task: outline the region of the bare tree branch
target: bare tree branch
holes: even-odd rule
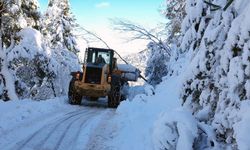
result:
[[[98,42],[98,41],[103,43],[106,47],[110,49],[110,48],[106,41],[105,41],[99,36],[95,33],[88,30],[83,27],[81,27],[77,28],[84,32],[83,34],[82,34],[76,36],[81,36],[83,39],[84,40],[86,41],[87,45],[89,45],[89,43]]]
[[[152,29],[147,29],[144,27],[138,24],[136,24],[132,22],[127,20],[115,19],[111,19],[111,21],[114,27],[112,28],[115,30],[125,33],[131,33],[132,36],[130,37],[128,41],[141,40],[147,40],[151,42],[152,42],[157,45],[161,48],[166,51],[169,56],[171,55],[171,48],[165,43],[161,40],[161,36],[162,37],[160,32],[159,31],[158,33],[156,28]]]

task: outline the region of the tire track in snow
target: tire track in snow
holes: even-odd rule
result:
[[[58,148],[62,140],[65,136],[67,132],[71,129],[72,124],[73,124],[78,121],[79,121],[80,117],[81,118],[86,116],[81,116],[79,117],[78,117],[68,121],[68,122],[63,124],[63,126],[61,126],[61,124],[53,130],[52,131],[50,135],[45,138],[43,142],[38,144],[39,145],[35,146],[35,149],[41,149],[42,146],[42,149],[53,149],[53,150],[57,149],[57,146]],[[92,113],[87,113],[90,114],[94,114]],[[88,114],[83,114],[86,115]],[[43,132],[42,130],[41,132]],[[60,126],[62,127],[59,127]],[[54,142],[51,142],[52,141]]]
[[[110,111],[110,109],[82,107],[84,108],[72,111],[68,111],[59,116],[48,116],[55,119],[51,119],[47,122],[38,121],[43,124],[39,126],[37,122],[32,126],[32,125],[22,127],[23,131],[19,132],[18,130],[12,132],[19,138],[8,141],[5,145],[4,150],[66,150],[64,149],[71,150],[69,149],[76,150],[81,150],[88,147],[88,145],[91,141],[96,142],[91,144],[92,146],[96,144],[102,144],[100,140],[94,141],[92,140],[97,137],[95,132],[100,132],[100,130],[96,130],[103,124],[102,122],[108,121],[113,111]],[[103,135],[102,131],[101,133],[96,133],[99,135]],[[32,130],[30,132],[29,129],[31,126]],[[19,136],[18,132],[23,135]],[[101,145],[96,147],[102,147]],[[94,135],[96,137],[91,137]]]
[[[78,124],[76,124],[74,125],[78,128],[71,127],[69,131],[68,129],[67,133],[65,132],[68,136],[64,135],[63,139],[61,136],[61,140],[62,139],[57,145],[55,149],[56,150],[73,149],[75,149],[71,146],[75,144],[73,143],[76,142],[79,137],[79,136],[82,130],[83,131],[88,125],[92,125],[91,122],[91,120],[95,120],[96,117],[97,119],[102,112],[103,114],[103,110],[101,110],[97,109],[97,111],[94,116],[90,116]],[[73,127],[73,124],[72,125]]]
[[[89,113],[88,116],[84,115],[86,116],[81,116],[80,118],[84,117],[86,119],[82,121],[83,120],[79,120],[79,119],[72,123],[66,128],[68,130],[65,130],[62,136],[61,135],[54,149],[56,150],[60,149],[60,146],[62,146],[64,142],[64,139],[69,138],[69,139],[73,139],[76,138],[77,134],[78,133],[73,134],[73,132],[75,128],[71,127],[74,125],[75,122],[75,125],[79,132],[80,132],[81,129],[83,125],[87,123],[88,120],[89,122],[90,118],[90,117],[94,116],[90,114],[94,114],[97,115],[97,113],[95,112],[91,112],[93,113]],[[77,123],[76,125],[77,121],[79,121],[78,125]],[[65,143],[67,141],[66,139]],[[69,132],[70,131],[72,132]],[[72,142],[73,144],[73,141]]]
[[[96,132],[93,132],[93,133],[90,137],[87,144],[85,145],[88,146],[83,149],[88,150],[113,150],[114,148],[107,143],[111,141],[113,137],[113,133],[112,133],[114,129],[112,127],[111,129],[110,123],[112,123],[110,119],[115,114],[115,110],[110,109],[106,111],[104,117],[101,118],[99,125],[95,129]]]
[[[29,135],[32,135],[35,131],[36,133],[37,129],[41,128],[47,125],[46,122],[54,122],[54,121],[62,119],[62,115],[63,116],[77,112],[78,112],[83,109],[77,109],[73,111],[69,111],[62,113],[63,110],[57,110],[57,111],[45,114],[42,116],[38,116],[38,117],[31,120],[27,120],[27,122],[24,122],[16,126],[6,130],[1,134],[0,135],[0,149],[4,148],[5,149],[7,144],[7,146],[13,144],[13,140],[14,138],[18,141],[17,137],[18,138],[19,138],[19,141],[23,140],[21,139],[20,138],[23,138],[19,136],[27,134],[23,139],[29,137]],[[28,134],[25,132],[23,132],[23,131],[28,128],[30,128],[30,130],[28,130]],[[35,127],[37,128],[34,128]]]
[[[22,141],[16,144],[14,149],[19,149],[19,150],[23,149],[28,146],[29,143],[31,147],[35,146],[36,148],[40,149],[42,145],[44,145],[49,138],[58,130],[58,127],[62,125],[63,127],[68,124],[68,125],[72,124],[80,118],[83,116],[77,117],[77,116],[81,115],[85,116],[89,114],[94,113],[93,111],[89,112],[89,110],[85,110],[83,111],[79,111],[81,112],[76,111],[65,114],[66,115],[71,115],[66,117],[60,118],[58,119],[60,120],[54,121],[48,124],[41,128],[30,136],[27,140],[23,141]],[[39,143],[33,143],[31,142],[36,142],[36,138]],[[45,134],[44,136],[44,133],[47,133],[47,135]],[[78,118],[75,118],[76,117]],[[41,140],[42,139],[44,140]]]

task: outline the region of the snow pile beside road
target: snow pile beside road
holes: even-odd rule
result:
[[[117,125],[115,130],[116,130],[113,141],[110,144],[114,147],[121,150],[136,150],[140,149],[149,150],[165,147],[165,144],[175,138],[175,144],[172,145],[172,148],[183,149],[192,149],[192,144],[197,133],[197,124],[191,113],[186,111],[181,108],[181,102],[179,98],[180,86],[182,86],[182,82],[184,74],[180,74],[180,72],[185,72],[185,60],[181,59],[179,61],[172,64],[179,68],[173,72],[171,76],[166,77],[162,83],[156,87],[155,91],[155,95],[142,93],[137,95],[131,100],[127,100],[122,102],[119,106],[116,112],[117,114],[114,119],[114,121]],[[149,87],[146,85],[144,91],[151,91]]]
[[[197,122],[189,111],[185,111],[181,109],[179,110],[175,110],[171,112],[168,112],[163,114],[159,117],[160,119],[156,122],[153,134],[153,139],[155,146],[154,144],[155,149],[163,149],[192,150],[193,148],[193,144],[194,140],[198,133]]]

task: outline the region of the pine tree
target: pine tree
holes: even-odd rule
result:
[[[26,20],[23,18],[21,9],[20,8],[20,4],[18,3],[14,0],[0,0],[0,4],[2,8],[1,13],[0,19],[1,21],[1,38],[3,43],[2,44],[3,47],[8,47],[11,45],[11,41],[14,40],[18,41],[18,36],[15,34],[18,33],[21,29],[22,27],[26,26]]]
[[[27,25],[32,27],[38,30],[40,27],[40,18],[41,16],[39,12],[38,11],[38,1],[36,0],[22,0],[21,3],[22,1],[21,5],[21,9],[23,13],[24,17],[27,22]]]
[[[8,60],[8,55],[19,43],[20,42],[19,31],[24,28],[28,26],[38,28],[39,22],[39,14],[37,10],[38,5],[36,0],[22,0],[18,1],[14,0],[0,0],[0,39],[1,42],[0,47],[1,64],[0,71],[0,76],[1,74],[0,82],[2,89],[0,93],[0,98],[5,100],[12,99],[17,99],[15,83],[14,76],[15,78],[14,72],[11,72],[11,66],[12,62]]]
[[[19,40],[19,38],[17,34],[21,29],[21,28],[26,26],[26,21],[23,17],[22,12],[20,8],[20,3],[14,0],[0,0],[0,52],[0,77],[1,75],[0,81],[1,87],[0,94],[0,98],[4,100],[14,99],[18,99],[18,98],[15,92],[15,88],[13,79],[13,75],[9,72],[7,57],[7,53],[12,49]]]
[[[38,4],[36,0],[24,0],[20,1],[12,0],[0,0],[1,8],[2,6],[1,15],[1,27],[2,37],[3,46],[8,47],[11,45],[11,40],[15,39],[13,40],[16,42],[20,39],[17,35],[17,33],[23,28],[29,26],[31,26],[37,29],[38,29],[39,23],[39,16],[40,16],[37,10],[38,6]]]
[[[76,38],[74,34],[74,30],[77,26],[78,25],[74,22],[76,21],[70,10],[70,5],[68,0],[49,0],[49,5],[43,20],[44,25],[43,29],[43,33],[49,40],[48,44],[49,43],[50,47],[55,48],[65,48],[74,53],[80,52],[79,51],[76,44]]]
[[[168,29],[169,35],[169,39],[173,40],[178,38],[181,32],[181,24],[186,14],[185,9],[185,0],[165,0],[165,3],[166,7],[164,11],[163,9],[163,13],[165,16],[169,21],[166,26],[167,31]]]
[[[167,67],[167,63],[169,60],[169,56],[167,52],[162,48],[158,45],[156,45],[156,44],[152,42],[148,44],[148,48],[150,51],[150,56],[147,62],[147,65],[145,70],[145,74],[148,79],[148,82],[153,85],[157,85],[158,84],[162,81],[162,77],[166,76],[168,72]]]

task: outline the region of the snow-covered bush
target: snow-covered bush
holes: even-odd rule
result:
[[[159,120],[155,122],[155,127],[153,133],[153,137],[155,149],[159,149],[161,150],[165,149],[172,150],[184,150],[182,149],[188,150],[192,150],[194,141],[197,136],[198,132],[197,123],[195,119],[190,112],[182,110],[176,110],[169,113],[165,113],[159,116]]]
[[[74,70],[79,70],[77,57],[69,51],[62,49],[51,49],[47,48],[45,44],[42,36],[39,31],[31,28],[25,28],[19,32],[21,39],[20,43],[13,49],[8,53],[7,57],[11,71],[15,76],[15,83],[16,91],[19,97],[19,98],[46,99],[64,94],[68,93],[67,92],[68,83],[70,79],[70,72]]]
[[[46,99],[64,94],[66,94],[68,89],[68,83],[70,79],[70,72],[73,71],[79,70],[77,55],[73,54],[76,52],[76,43],[72,33],[75,26],[74,19],[70,13],[69,3],[68,0],[63,1],[51,1],[49,11],[53,17],[42,23],[52,32],[56,32],[57,34],[51,38],[45,37],[36,29],[41,29],[40,24],[41,13],[37,11],[38,7],[38,1],[36,0],[17,1],[13,0],[7,0],[5,1],[0,1],[0,50],[0,99],[5,100],[23,98],[42,99]],[[57,39],[60,34],[60,39],[56,41],[56,46],[52,46],[53,40]],[[59,21],[52,20],[55,16]],[[55,21],[56,25],[48,24]],[[51,31],[49,27],[51,27],[56,30]],[[53,16],[55,12],[57,15]]]

